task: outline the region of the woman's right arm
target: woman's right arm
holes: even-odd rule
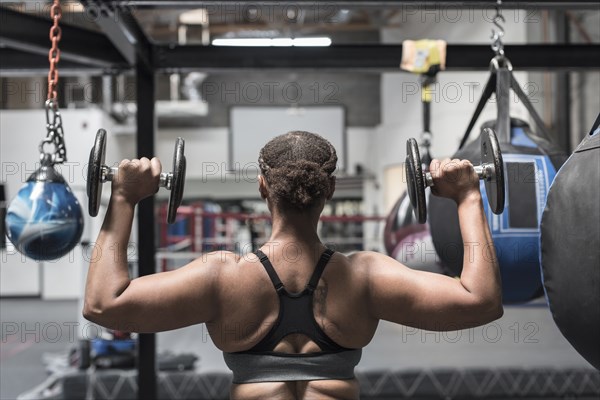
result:
[[[496,255],[483,207],[478,180],[470,163],[447,160],[441,163],[435,159],[430,169],[434,172],[436,194],[454,199],[457,203],[461,233],[465,248],[462,273],[458,280],[444,275],[410,269],[393,259],[382,254],[371,252],[358,253],[356,262],[366,267],[369,285],[369,307],[374,317],[422,329],[439,331],[463,329],[487,323],[499,318],[503,314],[500,277]]]
[[[237,258],[233,253],[219,252],[207,254],[176,270],[148,275],[134,279],[130,279],[127,263],[127,247],[136,203],[157,191],[161,166],[159,160],[142,158],[141,160],[124,160],[119,166],[119,178],[113,181],[109,207],[97,240],[87,277],[83,314],[86,319],[108,328],[137,332],[159,332],[210,321],[219,317],[219,290],[222,286],[220,282],[222,272],[237,265]]]

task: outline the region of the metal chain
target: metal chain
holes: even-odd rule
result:
[[[49,37],[52,44],[48,54],[48,58],[50,63],[50,69],[48,75],[48,93],[47,100],[56,100],[57,96],[56,87],[59,79],[57,65],[60,59],[60,50],[58,46],[61,39],[62,33],[59,22],[62,16],[62,11],[59,0],[55,0],[50,10],[50,15],[53,21],[52,27],[50,28]]]
[[[492,28],[492,37],[491,35],[492,43],[491,47],[498,57],[504,55],[503,43],[502,39],[505,33],[505,28],[500,24],[506,22],[503,16],[500,11],[500,8],[502,4],[502,0],[497,0],[495,8],[496,9],[496,13],[492,21],[492,23],[496,26],[498,30]]]
[[[45,104],[47,137],[39,144],[40,158],[43,165],[51,165],[57,163],[62,163],[67,160],[66,153],[66,147],[64,141],[64,133],[62,123],[62,118],[58,108],[57,92],[56,89],[59,78],[58,69],[57,65],[60,59],[60,50],[58,46],[61,39],[62,33],[59,22],[62,16],[62,11],[59,0],[54,0],[50,10],[50,15],[53,21],[53,24],[49,32],[49,37],[52,44],[48,54],[50,66],[48,77],[48,94]],[[44,148],[45,143],[54,145],[54,153],[47,153]]]

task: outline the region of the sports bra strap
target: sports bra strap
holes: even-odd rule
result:
[[[325,267],[334,253],[334,251],[330,249],[326,249],[322,254],[306,287],[309,292],[313,292],[316,288],[319,280],[323,272]],[[254,254],[257,256],[267,272],[277,292],[279,292],[284,289],[284,286],[277,274],[272,264],[266,255],[261,250],[257,250]]]
[[[308,284],[306,285],[306,289],[312,292],[316,289],[319,280],[323,272],[325,267],[331,258],[334,253],[334,251],[330,249],[326,249],[322,254],[317,264]]]
[[[277,292],[280,292],[283,288],[283,284],[278,276],[266,254],[264,254],[261,250],[257,250],[255,253],[260,260],[268,274]]]

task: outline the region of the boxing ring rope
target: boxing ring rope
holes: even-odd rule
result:
[[[174,228],[184,232],[173,233],[173,228],[159,221],[159,249],[156,253],[156,258],[159,263],[161,272],[170,269],[167,261],[172,260],[187,262],[199,257],[204,253],[217,250],[233,251],[241,255],[255,250],[269,238],[271,217],[267,214],[240,212],[213,212],[205,210],[202,204],[180,206]],[[382,233],[385,216],[345,215],[324,215],[320,218],[318,230],[323,241],[327,246],[343,252],[356,251],[380,247],[383,241]],[[161,206],[158,211],[159,215],[158,220],[164,222],[167,211],[165,206]],[[374,232],[369,236],[364,236],[367,231]],[[369,230],[365,224],[373,224]]]

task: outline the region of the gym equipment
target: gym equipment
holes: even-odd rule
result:
[[[497,118],[494,123],[495,129],[501,143],[510,142],[512,137],[511,128],[509,91],[513,90],[520,102],[524,105],[537,126],[538,131],[535,136],[550,142],[551,138],[542,119],[537,113],[529,98],[524,92],[514,76],[512,63],[505,55],[502,38],[506,32],[501,24],[506,22],[500,11],[501,0],[497,0],[496,13],[492,20],[495,28],[492,28],[492,42],[491,47],[495,54],[490,63],[490,75],[471,119],[460,143],[459,150],[464,147],[482,111],[492,95],[496,93]]]
[[[558,169],[566,159],[566,155],[552,143],[543,121],[513,75],[511,62],[505,55],[502,41],[504,30],[501,24],[504,20],[497,5],[493,23],[497,29],[493,29],[492,48],[495,54],[490,63],[490,75],[457,152],[453,157],[474,161],[479,153],[477,143],[467,143],[469,135],[492,94],[496,93],[497,119],[484,124],[482,128],[495,127],[503,157],[505,168],[507,197],[505,209],[501,216],[493,215],[484,200],[484,206],[499,262],[504,302],[509,303],[528,301],[543,294],[539,262],[539,223],[548,189]],[[461,237],[456,206],[454,202],[431,195],[429,207],[431,233],[438,254],[447,268],[457,275],[461,273],[464,254],[464,246]],[[510,118],[511,89],[527,110],[538,128],[535,134],[525,122]],[[490,196],[486,192],[483,197]]]
[[[431,139],[432,135],[430,127],[431,113],[432,87],[437,81],[437,73],[445,69],[446,57],[446,42],[442,40],[429,40],[425,39],[416,41],[410,40],[403,41],[402,46],[402,57],[400,68],[413,73],[419,74],[421,86],[421,95],[423,122],[423,131],[420,138],[422,154],[422,161],[426,167],[433,161],[429,151],[431,144]]]
[[[86,187],[88,198],[88,208],[89,214],[93,217],[97,216],[99,209],[102,191],[102,184],[108,181],[112,181],[118,172],[118,168],[114,167],[109,167],[105,165],[106,142],[106,131],[103,129],[99,129],[96,136],[94,145],[90,152]],[[175,222],[177,210],[182,200],[185,181],[186,167],[186,159],[184,153],[185,140],[180,137],[176,141],[174,150],[173,163],[173,172],[160,174],[159,186],[164,187],[171,191],[168,208],[167,221],[170,225]]]
[[[474,169],[479,178],[483,181],[490,207],[495,214],[501,214],[504,208],[505,197],[504,172],[502,155],[497,138],[493,130],[489,128],[485,128],[482,133],[480,141],[481,145],[481,160],[482,164],[474,166]],[[427,219],[427,207],[425,197],[425,188],[435,186],[431,173],[427,172],[423,172],[422,164],[416,140],[411,137],[407,142],[407,155],[405,164],[408,192],[410,200],[419,223],[424,224]]]
[[[384,229],[384,246],[387,254],[391,255],[399,242],[401,241],[403,237],[414,232],[422,232],[424,225],[416,223],[413,211],[406,191],[405,191],[396,202],[387,216]],[[397,233],[400,230],[406,226],[405,232]]]
[[[4,238],[6,234],[5,224],[6,216],[6,205],[4,185],[0,183],[0,238]],[[0,249],[6,249],[6,240],[0,240]]]
[[[65,255],[79,243],[83,230],[83,218],[80,204],[63,178],[54,168],[52,163],[43,163],[41,167],[31,175],[19,191],[8,207],[6,219],[6,227],[7,235],[10,240],[21,253],[35,260],[50,260],[59,258]]]
[[[407,192],[404,192],[398,200],[387,217],[384,230],[384,244],[388,255],[412,269],[445,274],[435,250],[428,224],[419,224],[416,219]]]
[[[533,134],[526,123],[516,119],[511,119],[511,139],[510,143],[500,142],[504,165],[506,188],[506,200],[504,212],[500,215],[493,215],[485,198],[483,202],[486,215],[498,257],[503,285],[503,299],[505,303],[526,302],[543,294],[539,264],[539,224],[547,191],[558,169],[566,157],[562,151],[549,142]],[[456,205],[453,201],[430,195],[428,205],[431,234],[437,252],[445,267],[458,276],[461,272],[464,254],[464,246],[461,238]],[[476,140],[454,153],[453,158],[467,159],[475,162],[479,159],[480,147]],[[483,124],[483,129],[497,125],[495,120]],[[489,194],[481,190],[484,198]]]
[[[432,40],[425,39],[417,41],[409,40],[404,40],[402,44],[402,58],[400,68],[413,73],[430,75],[432,76],[439,71],[445,69],[447,43],[443,40]]]
[[[598,202],[600,198],[600,166],[598,162],[600,154],[600,114],[591,132],[583,140],[561,168],[549,190],[541,222],[540,254],[543,282],[547,300],[555,322],[564,336],[579,353],[596,368],[600,370],[600,210]]]
[[[59,79],[57,66],[60,58],[60,51],[58,47],[62,35],[59,23],[62,13],[59,0],[54,0],[49,12],[53,22],[49,35],[52,44],[49,54],[50,68],[48,76],[48,91],[45,106],[47,135],[39,145],[41,166],[30,176],[9,205],[6,217],[6,232],[9,239],[21,253],[35,260],[49,260],[62,257],[75,247],[81,237],[83,230],[83,220],[80,204],[63,178],[53,166],[67,161],[67,156],[61,115],[59,111],[56,87]],[[54,152],[48,152],[45,148],[46,145],[54,147]]]
[[[135,367],[136,359],[137,341],[134,339],[110,340],[97,338],[91,340],[90,353],[91,363],[98,368],[123,368],[123,369]]]

